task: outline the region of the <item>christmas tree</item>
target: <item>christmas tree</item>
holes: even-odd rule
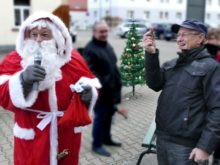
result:
[[[131,86],[132,88],[132,96],[135,96],[135,85],[142,84],[146,83],[145,82],[144,75],[145,70],[144,67],[144,52],[143,48],[139,45],[141,40],[141,36],[138,35],[137,32],[135,23],[132,23],[129,31],[127,37],[126,46],[121,57],[121,62],[120,69],[122,78],[122,82],[123,86]]]

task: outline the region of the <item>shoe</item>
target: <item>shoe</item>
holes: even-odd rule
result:
[[[122,143],[114,141],[115,140],[107,140],[109,141],[105,141],[104,144],[109,146],[120,147],[122,146]]]
[[[102,156],[110,157],[111,155],[111,153],[107,151],[107,150],[102,147],[93,147],[92,150],[96,153]]]

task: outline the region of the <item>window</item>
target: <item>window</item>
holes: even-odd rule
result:
[[[150,12],[148,11],[144,11],[145,18],[148,19],[150,18]]]
[[[134,18],[134,11],[130,10],[128,10],[127,13],[127,17],[130,18]]]
[[[209,19],[211,18],[211,14],[209,13],[206,14],[206,19],[210,20]]]
[[[176,14],[176,18],[180,20],[182,19],[182,13],[181,12],[177,12]]]
[[[105,14],[106,12],[106,16],[109,16],[110,14],[109,10],[106,10]]]
[[[97,17],[97,10],[96,12],[95,10],[93,14],[96,19]]]
[[[20,26],[27,17],[29,16],[30,12],[30,1],[28,0],[14,0],[14,19],[15,17],[14,21],[15,19],[14,25],[16,26]]]
[[[169,13],[167,12],[165,12],[165,16],[164,14],[165,19],[169,19]]]
[[[159,14],[159,18],[162,19],[163,19],[163,12],[160,12]]]

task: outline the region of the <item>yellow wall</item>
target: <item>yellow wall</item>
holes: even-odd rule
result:
[[[11,31],[14,26],[14,15],[13,0],[8,0],[2,1],[4,0],[0,1],[0,21],[1,19],[0,26],[0,45],[4,45],[13,44],[15,39],[17,35],[17,33]]]
[[[14,25],[14,7],[13,0],[0,0],[0,42],[0,46],[3,45],[15,45],[16,39],[18,33],[18,29]],[[65,0],[30,0],[30,14],[36,11],[40,11],[39,10],[43,11],[47,11],[51,12],[60,5]],[[17,31],[12,31],[12,29],[17,29],[17,30]]]
[[[47,11],[51,12],[61,4],[62,0],[32,0],[31,3],[32,11],[39,11],[39,10],[43,11]]]

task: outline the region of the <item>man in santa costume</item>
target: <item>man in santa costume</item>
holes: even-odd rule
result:
[[[78,163],[81,138],[81,126],[85,126],[91,122],[89,115],[89,111],[93,109],[97,96],[96,88],[100,88],[100,83],[89,70],[85,62],[79,54],[74,50],[72,50],[72,45],[71,38],[66,27],[59,18],[49,13],[39,12],[27,18],[25,22],[21,26],[16,45],[16,51],[11,52],[5,57],[0,65],[0,104],[3,108],[12,112],[15,114],[15,124],[13,132],[14,134],[14,164],[17,165],[77,165]]]

